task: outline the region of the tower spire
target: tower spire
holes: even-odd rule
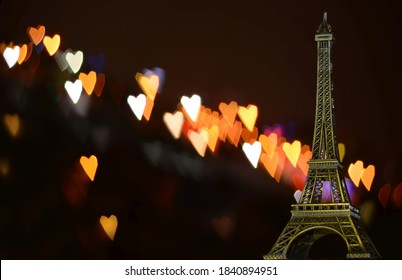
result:
[[[327,22],[327,12],[324,12],[323,17],[323,21],[320,25],[318,31],[317,29],[317,34],[326,34],[331,33],[331,27]]]

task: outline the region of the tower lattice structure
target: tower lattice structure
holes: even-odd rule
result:
[[[316,107],[314,133],[312,147],[312,159],[308,162],[309,168],[303,192],[298,203],[292,205],[291,217],[285,228],[268,254],[263,259],[307,259],[310,248],[319,238],[329,234],[336,234],[343,238],[347,247],[347,258],[356,259],[371,259],[380,257],[376,249],[362,226],[359,210],[352,206],[342,171],[343,167],[340,162],[337,142],[335,132],[335,121],[334,108],[331,54],[334,38],[331,32],[331,28],[327,21],[327,16],[324,12],[324,18],[315,36],[317,44],[317,74]],[[331,202],[323,202],[322,199],[324,182],[330,186]]]

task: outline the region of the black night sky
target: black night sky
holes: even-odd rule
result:
[[[260,129],[278,124],[288,127],[288,141],[299,140],[304,144],[312,145],[316,87],[316,44],[314,36],[326,10],[336,40],[333,51],[335,108],[338,141],[346,145],[344,169],[358,160],[375,165],[376,174],[370,193],[360,184],[356,206],[366,209],[365,228],[384,259],[402,259],[402,191],[400,186],[398,203],[394,191],[402,181],[402,12],[397,1],[248,1],[67,1],[3,0],[0,5],[0,42],[28,43],[27,26],[46,26],[46,35],[61,34],[61,49],[83,50],[84,61],[81,71],[87,73],[92,70],[85,56],[104,57],[103,72],[107,78],[102,97],[88,96],[89,108],[85,117],[76,112],[64,88],[64,82],[78,75],[60,71],[54,58],[36,48],[27,62],[9,69],[4,59],[0,58],[0,184],[0,258],[5,259],[260,259],[269,251],[289,219],[294,188],[275,182],[260,164],[256,170],[250,164],[241,149],[223,142],[216,156],[209,153],[202,159],[186,139],[174,140],[163,122],[163,113],[175,111],[182,95],[200,94],[204,106],[217,110],[220,103],[235,100],[241,105],[256,104],[260,110],[256,125]],[[136,119],[126,101],[129,94],[136,95],[142,92],[133,75],[153,66],[163,68],[166,74],[161,94],[157,97],[150,121]],[[95,180],[89,181],[79,163],[80,156],[98,156],[99,164]],[[115,214],[118,219],[118,228],[113,242],[108,239],[99,222],[99,217]],[[10,136],[3,120],[9,114],[19,114],[21,130],[17,138]],[[338,249],[323,241],[312,258],[331,258],[329,251]],[[379,201],[378,193],[386,183],[392,189],[385,209]]]

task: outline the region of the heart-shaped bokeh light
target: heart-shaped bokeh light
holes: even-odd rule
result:
[[[88,158],[84,156],[81,156],[80,161],[80,163],[88,177],[89,177],[91,181],[94,181],[98,165],[98,161],[96,156],[92,155]]]
[[[113,241],[117,229],[118,223],[117,217],[115,215],[111,215],[109,218],[105,216],[101,216],[100,219],[100,224],[101,224],[103,229],[110,239]]]

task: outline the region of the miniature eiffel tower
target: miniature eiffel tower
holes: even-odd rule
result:
[[[324,17],[315,37],[317,44],[317,83],[314,137],[312,147],[312,159],[308,162],[309,168],[303,192],[298,203],[292,205],[291,218],[271,250],[263,259],[304,259],[308,258],[309,251],[314,242],[327,234],[337,234],[345,241],[347,249],[346,259],[373,259],[380,258],[380,256],[361,225],[359,210],[351,205],[349,196],[342,171],[343,167],[340,163],[335,131],[332,73],[331,52],[334,38],[331,32],[331,28],[327,21],[327,16],[324,12]],[[321,202],[324,182],[330,186],[331,198],[331,203]]]

